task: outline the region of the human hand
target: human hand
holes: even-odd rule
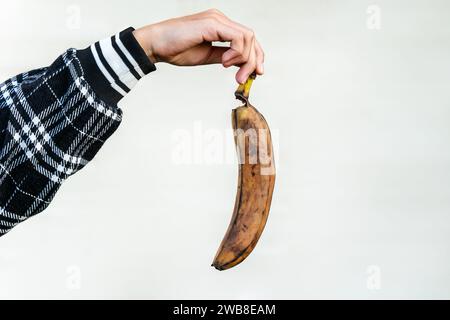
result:
[[[239,67],[236,77],[237,83],[244,83],[253,71],[260,75],[264,73],[264,53],[252,30],[231,20],[218,10],[212,9],[191,15],[167,20],[140,28],[134,31],[134,35],[152,62],[165,62],[180,66],[190,66],[220,63],[227,68],[234,65]],[[211,45],[213,41],[230,41],[230,47],[220,47]]]

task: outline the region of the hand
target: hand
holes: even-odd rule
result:
[[[212,9],[203,12],[188,16],[171,19],[143,27],[134,31],[134,35],[152,62],[165,62],[180,66],[190,66],[220,63],[227,68],[234,65],[239,67],[236,77],[237,82],[244,83],[250,74],[256,70],[257,74],[262,75],[264,71],[264,54],[252,30],[231,20],[218,10]],[[230,47],[222,47],[212,46],[212,41],[225,41],[230,42]]]

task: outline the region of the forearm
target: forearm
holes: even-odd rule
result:
[[[0,85],[0,236],[7,232],[18,223],[44,210],[50,203],[63,181],[81,169],[92,160],[104,143],[118,127],[122,118],[122,110],[116,105],[146,73],[156,70],[132,34],[132,29],[128,29],[118,35],[100,41],[83,50],[70,49],[57,59],[51,66],[19,75]]]

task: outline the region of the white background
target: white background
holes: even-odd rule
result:
[[[219,272],[209,266],[230,219],[234,203],[238,169],[235,164],[176,164],[172,158],[175,146],[172,136],[179,129],[191,131],[199,122],[204,131],[211,129],[224,131],[230,127],[230,110],[239,104],[233,98],[235,70],[215,66],[184,68],[158,64],[158,70],[142,80],[120,105],[124,112],[124,122],[91,163],[64,184],[48,210],[25,222],[0,239],[0,298],[193,298],[450,298],[450,3],[446,1],[260,1],[87,1],[2,1],[0,15],[0,81],[27,70],[48,65],[68,47],[82,48],[129,26],[137,26],[214,7],[254,29],[266,53],[266,75],[255,80],[251,99],[265,116],[274,131],[278,131],[278,173],[268,225],[256,249],[246,261],[230,271]],[[379,30],[371,22],[371,4],[381,11]],[[225,142],[233,139],[224,135]]]

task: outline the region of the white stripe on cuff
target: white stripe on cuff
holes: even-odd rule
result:
[[[133,57],[128,51],[122,42],[120,38],[120,33],[118,33],[117,35],[116,33],[115,39],[118,46],[123,53],[130,62],[141,77],[144,77],[145,75],[140,67]]]
[[[103,55],[106,60],[115,73],[124,84],[130,89],[134,87],[138,81],[130,71],[123,61],[121,57],[116,52],[112,45],[112,39],[108,38],[100,41],[99,42]]]
[[[107,79],[110,83],[113,88],[123,96],[127,95],[126,94],[126,92],[116,84],[113,78],[106,69],[100,59],[98,55],[97,51],[95,47],[95,44],[92,44],[90,47],[96,62],[99,68],[103,74]]]

